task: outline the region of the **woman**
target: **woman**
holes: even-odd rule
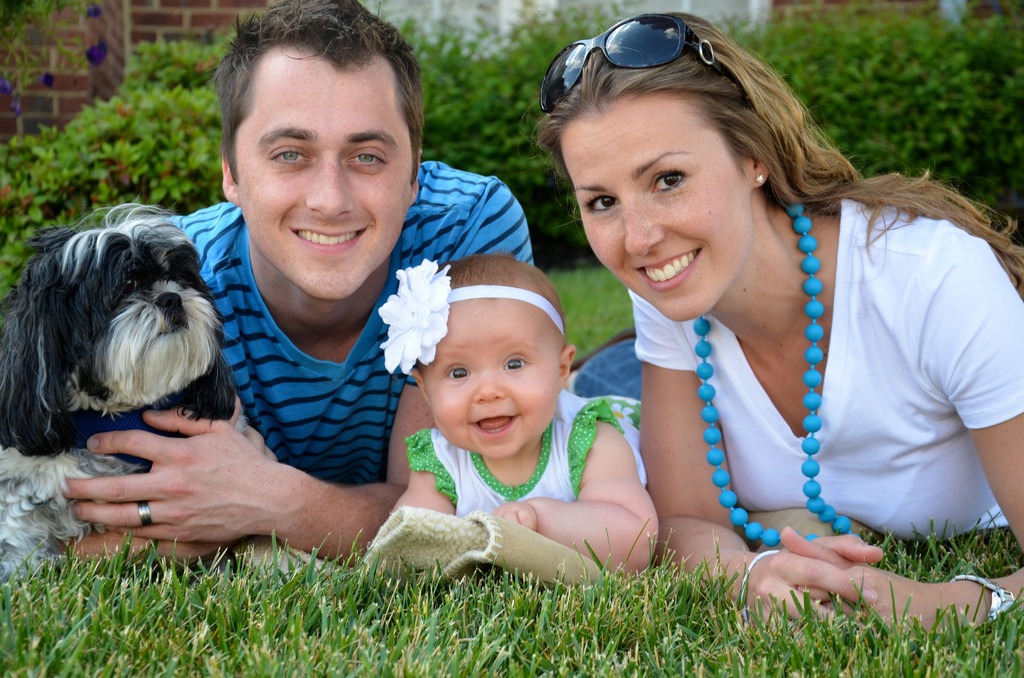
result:
[[[713,26],[692,15],[641,15],[620,22],[600,36],[569,45],[552,63],[542,85],[540,143],[550,150],[575,192],[588,240],[599,259],[631,290],[643,384],[642,448],[666,546],[666,556],[735,577],[734,594],[742,603],[775,602],[793,617],[808,597],[827,615],[834,601],[872,606],[885,616],[914,615],[930,625],[950,605],[966,620],[981,621],[1002,611],[1024,585],[1024,571],[1001,579],[919,583],[873,567],[883,553],[847,532],[886,529],[905,539],[931,532],[946,536],[980,527],[1008,524],[1024,538],[1024,475],[1016,458],[1024,440],[1024,364],[1017,351],[1024,332],[1024,252],[1009,239],[1015,226],[934,181],[891,175],[864,179],[811,122],[806,110],[776,73]]]

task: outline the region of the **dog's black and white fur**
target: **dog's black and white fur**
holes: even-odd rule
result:
[[[169,221],[169,213],[141,205],[122,205],[104,212],[101,224],[84,229],[57,227],[42,230],[28,242],[37,252],[28,262],[18,286],[6,297],[0,346],[0,582],[19,572],[31,573],[43,560],[62,556],[68,540],[84,536],[93,527],[76,519],[64,494],[67,479],[121,474],[145,469],[140,464],[83,450],[75,417],[85,413],[105,421],[137,410],[170,405],[186,409],[196,418],[228,419],[235,410],[235,391],[231,373],[221,353],[223,334],[220,316],[201,277],[196,250],[187,236]]]

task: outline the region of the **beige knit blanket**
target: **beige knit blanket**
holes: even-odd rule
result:
[[[472,512],[462,518],[422,508],[400,507],[386,521],[371,544],[366,555],[366,561],[393,572],[437,569],[449,577],[463,577],[481,568],[494,566],[551,583],[575,584],[597,581],[601,568],[590,558],[516,523],[482,512]]]

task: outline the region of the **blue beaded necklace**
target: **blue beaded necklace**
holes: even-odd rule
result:
[[[802,441],[802,451],[808,456],[800,468],[807,479],[803,486],[807,509],[838,534],[848,533],[852,527],[849,518],[841,515],[821,497],[821,485],[815,479],[821,469],[814,457],[820,450],[820,443],[816,436],[823,424],[817,412],[823,400],[816,390],[822,383],[822,375],[815,367],[824,360],[824,354],[818,344],[825,332],[817,320],[824,314],[824,305],[815,298],[823,289],[822,282],[814,276],[820,269],[820,260],[812,254],[817,250],[817,241],[810,233],[813,223],[803,212],[803,204],[786,206],[786,212],[793,221],[793,230],[800,236],[798,249],[806,255],[800,265],[807,278],[802,289],[810,299],[804,310],[810,322],[804,334],[810,343],[804,355],[809,367],[802,378],[809,391],[803,398],[803,405],[809,411],[802,424],[807,434]],[[718,445],[722,439],[721,431],[717,428],[718,412],[713,402],[716,390],[709,382],[715,371],[708,359],[713,349],[707,338],[711,328],[710,322],[702,315],[694,323],[694,330],[700,338],[693,350],[701,361],[696,368],[696,373],[701,382],[697,395],[706,404],[702,411],[702,419],[708,425],[704,433],[704,440],[710,446],[706,459],[716,469],[712,475],[712,483],[720,489],[719,503],[730,511],[730,522],[738,528],[742,528],[747,539],[753,542],[760,540],[768,547],[775,547],[780,541],[780,533],[774,529],[765,529],[758,523],[749,521],[747,511],[738,505],[737,495],[729,489],[730,473],[721,467],[725,460],[725,453]],[[817,535],[805,535],[812,539]]]

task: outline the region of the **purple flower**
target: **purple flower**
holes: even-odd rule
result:
[[[15,117],[21,116],[22,109],[20,100],[20,96],[16,95],[15,94],[9,110],[13,111]]]
[[[0,95],[10,95],[13,91],[13,85],[9,80],[4,77],[0,76]]]
[[[54,78],[53,74],[48,72],[44,72],[40,77],[40,81],[44,86],[48,87],[52,87],[54,83]]]
[[[97,18],[101,16],[102,12],[101,7],[97,4],[93,3],[86,10],[86,18]]]
[[[87,48],[86,53],[87,60],[94,66],[99,66],[106,58],[108,51],[107,45],[104,39],[101,38],[98,43]]]

